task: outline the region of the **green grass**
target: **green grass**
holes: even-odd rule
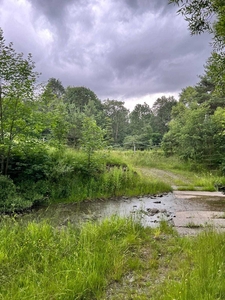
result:
[[[225,233],[217,233],[210,228],[195,237],[179,237],[173,229],[164,222],[157,228],[144,228],[130,219],[120,219],[115,217],[105,220],[101,223],[88,223],[79,228],[70,226],[62,228],[54,228],[46,222],[37,223],[31,222],[27,224],[4,217],[1,222],[0,237],[0,299],[9,300],[41,299],[39,300],[59,299],[68,300],[72,299],[101,300],[137,299],[168,300],[176,299],[181,300],[212,300],[225,298]]]
[[[87,199],[94,199],[101,198],[106,199],[111,197],[130,196],[153,194],[163,192],[168,192],[172,190],[170,185],[159,179],[144,177],[141,173],[136,171],[132,164],[126,161],[123,156],[118,155],[113,152],[102,151],[93,155],[90,168],[87,167],[84,153],[69,149],[62,155],[63,162],[61,163],[64,167],[67,166],[74,169],[71,171],[66,172],[61,176],[56,176],[59,180],[55,180],[52,184],[52,200],[67,201],[81,201]]]
[[[154,173],[155,178],[163,180],[169,184],[173,186],[177,186],[179,190],[194,190],[217,191],[217,185],[225,185],[225,177],[221,175],[219,170],[208,170],[203,166],[195,164],[192,162],[185,162],[174,156],[170,157],[166,157],[161,150],[153,150],[151,151],[138,151],[134,152],[128,151],[121,152],[117,151],[113,152],[113,155],[123,157],[124,161],[133,165],[133,166],[151,169],[158,169],[164,171],[168,173],[158,175]]]
[[[8,300],[37,299],[43,300],[56,299],[100,299],[108,282],[120,280],[123,274],[127,260],[132,252],[132,245],[137,244],[140,238],[141,232],[141,227],[130,219],[126,219],[110,218],[99,224],[86,223],[83,227],[79,229],[72,227],[55,229],[45,222],[39,224],[32,222],[26,225],[15,222],[5,222],[1,223],[0,236],[0,299]]]
[[[176,277],[171,274],[171,279],[167,279],[165,283],[165,295],[159,298],[161,300],[173,299],[182,300],[206,300],[225,299],[225,266],[224,262],[225,250],[225,235],[216,233],[212,231],[205,231],[196,238],[187,240],[187,242],[183,244],[183,253],[184,253],[186,262],[181,262],[181,266],[176,273]]]

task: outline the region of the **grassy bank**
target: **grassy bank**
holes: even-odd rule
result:
[[[54,202],[63,202],[67,201],[76,202],[82,201],[88,199],[92,200],[97,198],[106,199],[111,197],[130,196],[153,194],[172,191],[170,185],[157,178],[144,176],[141,172],[137,172],[134,168],[132,162],[127,163],[124,158],[107,151],[92,154],[91,159],[88,158],[86,153],[67,148],[60,151],[50,148],[46,148],[27,152],[26,155],[15,153],[10,165],[9,172],[10,177],[0,175],[0,212],[11,212],[25,209],[37,205],[43,205]]]
[[[140,168],[147,168],[148,170],[152,170],[152,172],[144,172],[146,176],[151,176],[157,179],[161,179],[168,184],[176,186],[181,190],[196,190],[215,191],[221,186],[225,186],[225,177],[220,170],[210,170],[199,164],[189,161],[185,162],[174,156],[170,157],[165,157],[164,153],[160,150],[153,151],[140,151],[134,152],[130,151],[118,152],[114,152],[114,156],[119,156],[124,159],[127,163],[132,163],[132,165]],[[156,172],[155,169],[160,170],[167,171],[165,172]]]
[[[98,224],[88,223],[79,229],[71,226],[64,228],[54,228],[45,222],[37,224],[33,222],[26,224],[10,220],[2,220],[0,232],[0,299],[9,300],[38,299],[42,300],[57,299],[85,299],[89,300],[104,299],[168,300],[173,299],[186,300],[225,299],[225,267],[224,263],[225,247],[225,234],[212,231],[205,232],[196,237],[180,237],[169,227],[163,222],[158,229],[144,228],[130,219],[119,219],[114,217]]]

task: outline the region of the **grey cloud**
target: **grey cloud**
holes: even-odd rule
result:
[[[60,21],[63,16],[63,19],[66,12],[66,8],[73,3],[74,3],[74,0],[62,0],[64,1],[58,0],[29,0],[29,1],[34,7],[37,11],[38,12],[44,14],[50,21],[58,20]],[[77,0],[76,3],[79,4],[81,0]]]
[[[16,17],[13,23],[9,17],[3,28],[9,38],[23,51],[29,48],[28,52],[32,52],[38,68],[43,73],[41,80],[46,81],[51,77],[59,78],[64,85],[85,86],[91,89],[102,99],[107,98],[128,98],[145,96],[147,94],[179,91],[185,86],[195,84],[198,80],[197,76],[203,72],[203,65],[210,52],[208,44],[210,37],[206,35],[191,37],[187,29],[187,25],[181,16],[176,16],[176,8],[172,5],[168,5],[166,0],[64,0],[27,0],[32,4],[31,9],[33,13],[33,24],[24,24],[17,22]],[[45,42],[45,35],[38,37],[38,33],[47,30],[51,36],[49,41]]]

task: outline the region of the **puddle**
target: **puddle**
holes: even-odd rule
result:
[[[68,223],[77,224],[88,221],[102,220],[113,215],[117,215],[123,217],[132,217],[141,221],[144,226],[156,227],[161,219],[168,221],[174,222],[177,212],[216,211],[225,211],[225,195],[209,193],[201,192],[197,193],[183,192],[176,192],[156,197],[137,197],[128,199],[124,197],[118,200],[112,200],[89,202],[62,204],[55,204],[45,208],[36,209],[30,214],[23,215],[23,220],[33,220],[40,221],[47,218],[53,225],[58,226],[68,225]]]

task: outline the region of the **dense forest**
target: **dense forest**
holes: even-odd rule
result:
[[[128,169],[122,162],[111,162],[109,157],[95,158],[96,150],[106,149],[135,150],[143,151],[161,147],[167,156],[176,155],[185,161],[192,161],[211,169],[219,169],[225,173],[225,91],[224,84],[225,80],[224,31],[224,6],[221,1],[212,1],[205,5],[205,1],[186,3],[175,1],[169,1],[181,5],[180,11],[189,22],[189,26],[192,33],[200,33],[207,30],[214,34],[214,46],[212,54],[205,66],[205,73],[199,78],[199,82],[194,86],[185,87],[181,92],[177,101],[174,97],[162,97],[155,100],[152,108],[146,103],[136,105],[132,112],[127,109],[124,102],[113,99],[100,100],[96,94],[87,87],[68,86],[64,87],[60,79],[50,78],[46,84],[37,83],[39,75],[35,70],[35,65],[30,54],[26,59],[22,54],[15,51],[12,43],[6,44],[2,29],[0,33],[0,62],[1,66],[0,85],[0,185],[0,203],[1,211],[10,211],[16,209],[22,209],[52,199],[65,199],[74,196],[74,189],[86,190],[81,199],[88,197],[94,197],[100,193],[110,195],[109,191],[93,193],[92,182],[97,182],[107,169],[112,171],[112,166],[116,165]],[[217,21],[210,25],[210,17],[213,13],[217,15]]]

